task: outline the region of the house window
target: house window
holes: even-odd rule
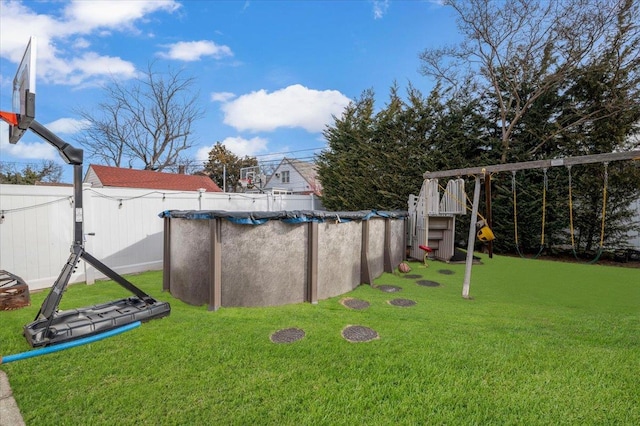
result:
[[[288,171],[282,171],[281,174],[281,183],[289,183],[290,181],[290,172]]]

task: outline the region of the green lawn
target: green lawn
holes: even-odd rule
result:
[[[375,282],[403,287],[399,293],[386,293],[364,284],[349,294],[312,304],[302,304],[269,308],[224,308],[215,313],[185,304],[161,292],[162,273],[154,272],[129,277],[148,293],[172,303],[172,315],[111,338],[57,353],[1,365],[6,372],[27,425],[276,424],[280,425],[511,424],[535,425],[640,424],[640,269],[483,256],[483,265],[474,266],[470,301],[460,297],[465,266],[431,262],[429,269],[412,262],[412,271],[443,285],[427,288],[399,275],[385,274]],[[32,307],[0,314],[0,354],[6,355],[30,350],[21,333],[22,326],[32,320],[46,294],[32,294]],[[127,295],[115,283],[103,282],[91,286],[71,285],[62,300],[62,310],[102,302]],[[346,325],[362,325],[378,331],[379,340],[351,344],[340,335]],[[273,344],[269,337],[274,331],[295,326],[307,332],[303,340],[288,344]],[[339,302],[344,296],[370,301],[368,309],[351,311]],[[395,307],[386,302],[394,297],[415,300],[415,307]],[[438,272],[443,268],[455,272],[449,276]]]

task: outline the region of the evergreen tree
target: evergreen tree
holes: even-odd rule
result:
[[[406,101],[399,96],[398,88],[395,84],[390,90],[389,100],[384,109],[374,114],[374,100],[372,91],[366,91],[359,100],[351,104],[340,119],[336,119],[334,125],[328,127],[324,134],[330,147],[317,157],[318,171],[324,187],[323,200],[325,207],[334,210],[387,209],[406,209],[409,195],[419,193],[425,171],[441,169],[445,167],[464,167],[478,162],[486,149],[481,137],[488,127],[477,109],[479,104],[459,95],[444,101],[437,86],[426,100],[419,91],[410,85],[407,91]]]
[[[318,155],[316,161],[319,177],[323,185],[323,205],[330,210],[355,210],[376,208],[376,203],[371,196],[367,180],[365,160],[372,131],[373,123],[374,93],[370,89],[362,93],[361,98],[348,105],[340,118],[336,118],[334,124],[326,129],[323,134],[328,143],[329,148]]]
[[[209,153],[209,159],[204,165],[204,172],[221,188],[225,188],[227,192],[234,192],[238,189],[240,177],[240,170],[245,167],[258,166],[257,158],[246,156],[242,158],[239,157],[229,150],[221,142],[217,142]],[[226,175],[226,183],[224,178]]]

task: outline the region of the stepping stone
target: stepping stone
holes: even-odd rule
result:
[[[455,273],[454,271],[446,269],[442,269],[438,271],[440,274],[447,275],[451,275]]]
[[[439,287],[441,284],[437,282],[428,280],[420,280],[416,282],[416,283],[421,286],[434,287]]]
[[[376,286],[376,288],[384,292],[388,292],[389,293],[394,292],[398,292],[402,290],[402,288],[397,286],[389,285],[380,285]]]
[[[352,298],[345,298],[340,301],[342,305],[348,308],[356,310],[360,310],[368,308],[371,304],[369,302],[364,300]]]
[[[403,278],[411,279],[415,279],[423,277],[422,276],[418,274],[406,274],[408,275],[404,275]]]
[[[345,327],[342,332],[342,337],[347,340],[351,342],[367,342],[379,338],[378,333],[374,330],[370,328],[362,326],[353,325]]]
[[[282,329],[275,332],[270,336],[270,340],[274,343],[292,343],[297,341],[301,339],[305,336],[305,332],[301,329],[295,328],[288,328],[286,329]]]
[[[403,307],[408,307],[413,306],[417,303],[415,301],[408,299],[395,299],[388,301],[388,303],[394,306]]]

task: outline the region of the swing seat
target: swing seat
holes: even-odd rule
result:
[[[477,235],[478,239],[483,242],[488,242],[492,241],[496,238],[495,237],[491,229],[487,226],[483,226],[478,232]]]
[[[428,267],[427,260],[432,252],[433,252],[433,249],[425,245],[419,245],[419,248],[425,252],[423,260],[425,266]]]

